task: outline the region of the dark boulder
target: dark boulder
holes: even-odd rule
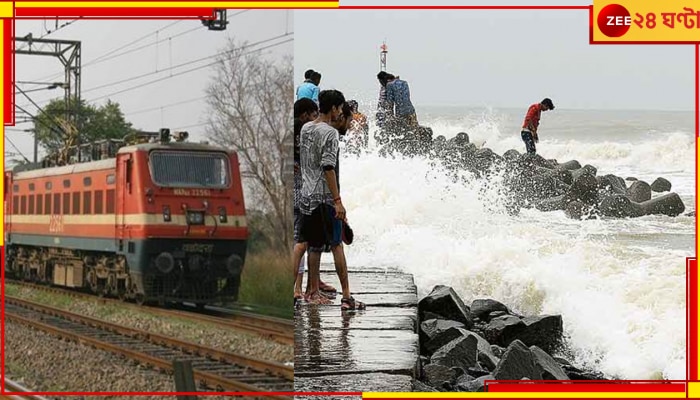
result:
[[[572,160],[559,164],[556,169],[572,171],[582,168],[580,164],[577,160]]]
[[[423,316],[427,312],[443,316],[447,319],[463,323],[468,330],[473,326],[473,324],[469,307],[465,306],[462,300],[451,287],[439,285],[434,287],[430,294],[429,294],[418,302],[419,316]]]
[[[597,170],[596,168],[592,166],[587,164],[579,169],[571,171],[573,180],[575,181],[576,179],[582,175],[587,173],[595,177],[597,174]]]
[[[490,313],[489,313],[487,317],[486,316],[486,321],[489,321],[494,318],[508,314],[507,312],[501,311],[494,311]]]
[[[429,385],[435,387],[441,387],[445,383],[452,383],[458,375],[458,371],[447,366],[436,364],[427,364],[423,369],[423,380]]]
[[[530,349],[534,357],[535,363],[542,371],[541,379],[546,380],[569,380],[569,378],[557,362],[549,355],[537,346],[531,346]]]
[[[494,376],[489,374],[473,379],[469,380],[470,376],[466,375],[462,377],[457,381],[455,385],[458,390],[468,392],[484,392],[486,386],[485,381],[491,381],[495,380]]]
[[[492,344],[497,344],[501,346],[506,346],[513,340],[514,340],[517,333],[524,329],[525,325],[521,319],[515,316],[509,315],[502,316],[492,319],[484,330],[485,338]]]
[[[536,174],[550,176],[570,186],[573,182],[573,177],[570,170],[555,168],[557,169],[551,169],[539,167],[535,167],[534,171]]]
[[[495,300],[489,299],[477,299],[472,302],[470,307],[472,315],[483,320],[488,320],[487,316],[491,313],[497,311],[509,312],[508,308],[503,304]]]
[[[461,368],[465,373],[468,369],[477,366],[477,340],[474,334],[466,336],[461,336],[448,343],[434,352],[431,358],[431,363],[448,367],[454,367]]]
[[[471,142],[470,141],[468,134],[464,132],[460,132],[455,136],[454,140],[455,144],[461,145],[465,145]]]
[[[577,177],[575,177],[572,185],[565,197],[566,202],[579,201],[585,204],[591,205],[596,203],[598,183],[596,179],[592,174],[585,172]]]
[[[602,176],[597,176],[596,179],[598,183],[598,188],[601,190],[611,194],[618,194],[625,195],[627,190],[624,180],[614,175],[609,174]]]
[[[628,198],[623,195],[617,194],[612,194],[614,195],[607,196],[600,202],[599,209],[601,215],[608,217],[623,218],[636,217],[644,215],[644,211],[641,205],[633,202]]]
[[[634,202],[639,203],[650,200],[652,196],[651,195],[651,188],[649,184],[643,181],[635,180],[630,186],[627,191],[627,194],[630,200]]]
[[[422,321],[420,328],[420,338],[422,345],[425,354],[432,354],[432,352],[454,339],[462,335],[456,328],[465,328],[464,324],[456,321],[436,319]]]
[[[537,166],[538,167],[542,167],[552,169],[555,167],[551,162],[543,158],[541,155],[535,154],[526,153],[521,156],[520,161],[521,165],[527,168],[532,169]]]
[[[543,199],[538,201],[535,206],[539,211],[547,212],[552,211],[562,210],[566,208],[566,204],[565,195],[560,195],[552,197]]]
[[[651,190],[658,193],[668,191],[670,191],[672,186],[670,182],[664,178],[660,177],[659,176],[651,185]]]
[[[495,368],[499,361],[499,358],[495,356],[488,341],[479,335],[473,332],[469,331],[463,331],[466,335],[474,337],[477,341],[477,359],[480,365],[482,365],[487,370],[491,371]]]
[[[682,214],[685,210],[684,204],[679,195],[675,193],[670,193],[652,199],[645,202],[641,203],[645,215],[652,215],[660,214],[674,217]]]
[[[519,159],[521,155],[518,151],[514,149],[510,149],[503,154],[503,157],[506,161],[511,162],[515,161]]]
[[[545,315],[541,316],[535,316],[522,318],[526,328],[515,337],[520,340],[528,346],[537,346],[549,353],[553,353],[561,344],[563,340],[563,323],[561,315]]]
[[[541,369],[535,362],[535,358],[529,348],[519,340],[514,340],[508,347],[500,362],[493,373],[495,380],[519,380],[523,378],[536,379],[541,379]]]

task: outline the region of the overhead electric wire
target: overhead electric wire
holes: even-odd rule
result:
[[[154,34],[158,32],[166,29],[185,20],[179,20],[171,23],[155,30],[128,43],[101,55],[88,61],[82,65],[82,68],[100,62],[99,60],[138,42],[146,39]],[[59,77],[63,74],[51,74],[35,80],[38,81],[42,81],[47,79],[57,77]]]
[[[135,52],[142,49],[147,48],[160,43],[179,37],[197,30],[200,30],[204,28],[203,26],[198,26],[198,27],[179,33],[175,35],[152,42],[114,55],[87,63],[81,67],[86,67],[94,65],[116,58],[120,57],[127,54]]]
[[[143,78],[149,76],[158,74],[189,65],[190,65],[205,61],[227,53],[231,53],[233,51],[226,51],[226,52],[209,55],[203,57],[178,64],[158,71],[154,71],[126,78],[94,87],[82,90],[83,94],[100,89],[117,85],[137,79]],[[290,35],[290,33],[286,33],[281,35],[263,40],[237,48],[236,51],[240,50],[244,50],[248,48],[272,41],[283,38]]]
[[[207,98],[207,96],[199,96],[201,97],[193,98],[189,99],[157,107],[154,107],[137,111],[124,113],[125,116],[135,115],[150,112],[159,110],[172,107],[189,103],[194,102],[199,100],[203,100]]]
[[[140,88],[159,82],[179,76],[215,65],[218,61],[218,60],[207,64],[193,68],[163,77],[136,85],[111,93],[90,99],[85,101],[93,102],[105,98]],[[271,48],[293,41],[294,39],[292,38],[260,48],[249,51],[251,52],[244,53],[241,55],[245,55],[264,50]],[[232,57],[224,58],[224,60],[228,60]]]
[[[178,20],[167,25],[154,31],[149,32],[149,33],[126,44],[121,46],[91,60],[86,62],[83,67],[96,63],[100,60],[114,53],[151,36],[152,35],[157,33],[183,21],[184,20]]]
[[[22,156],[27,163],[31,162],[30,161],[22,152],[6,134],[5,136],[5,140],[9,142],[12,147]]]
[[[61,131],[67,138],[68,134],[58,122],[54,117],[47,113],[37,104],[20,88],[14,83],[15,88],[16,88],[42,113],[47,116],[60,131]],[[20,106],[18,105],[14,105],[19,109],[27,114],[37,121],[39,121],[44,124],[47,128],[51,129],[51,127],[47,125],[42,120],[38,119],[33,115]]]

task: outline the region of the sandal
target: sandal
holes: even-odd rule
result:
[[[345,311],[358,310],[365,310],[366,308],[365,304],[361,302],[356,300],[352,297],[348,298],[343,298],[341,301],[341,310]]]
[[[307,294],[306,300],[309,304],[324,305],[331,304],[331,300],[327,299],[326,297],[322,295],[318,292],[315,292],[308,295]]]

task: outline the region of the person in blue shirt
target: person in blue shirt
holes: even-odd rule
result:
[[[311,70],[307,70],[305,74],[306,79],[297,89],[296,93],[297,97],[296,100],[304,98],[309,98],[314,101],[318,106],[319,102],[318,98],[320,91],[319,87],[321,79],[321,74],[315,71]]]
[[[405,128],[417,127],[418,125],[415,109],[411,102],[409,86],[407,82],[389,74],[386,86],[386,108],[388,116],[393,117],[398,125]]]

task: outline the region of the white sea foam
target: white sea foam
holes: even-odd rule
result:
[[[343,196],[356,237],[355,243],[347,249],[349,264],[361,266],[397,267],[414,275],[422,296],[437,284],[450,284],[469,302],[476,298],[495,298],[526,314],[562,314],[569,345],[577,360],[623,379],[685,379],[685,257],[694,256],[694,218],[681,216],[676,218],[658,216],[609,221],[575,221],[567,219],[562,212],[544,213],[526,209],[517,217],[508,216],[500,205],[500,186],[498,181],[470,180],[455,182],[428,159],[385,159],[372,152],[359,157],[343,157],[341,171]],[[626,168],[625,174],[672,176],[674,185],[685,191],[686,206],[692,209],[694,201],[694,142],[683,133],[669,133],[643,143],[593,143],[573,140],[539,142],[545,157],[563,160],[576,159],[612,173]],[[487,146],[500,153],[510,148],[520,149],[522,143],[517,136],[500,134],[497,121],[477,115],[463,126],[431,124],[436,134],[454,135],[465,130],[474,141],[485,140]]]

